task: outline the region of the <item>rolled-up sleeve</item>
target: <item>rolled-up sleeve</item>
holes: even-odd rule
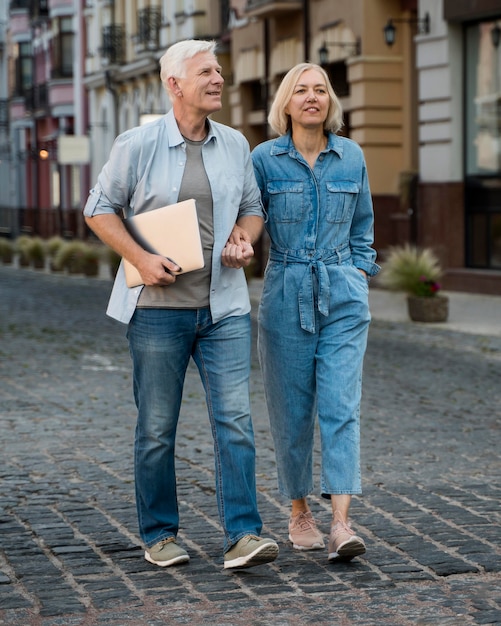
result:
[[[239,209],[239,217],[246,216],[256,216],[263,217],[263,209],[260,190],[257,184],[252,160],[250,155],[250,151],[246,151],[246,154],[244,164],[244,185],[241,203]]]
[[[135,135],[126,132],[116,138],[108,160],[98,177],[96,184],[91,190],[83,211],[85,217],[92,217],[99,214],[109,214],[114,213],[123,215],[124,210],[127,211],[137,178],[137,159],[134,155]]]

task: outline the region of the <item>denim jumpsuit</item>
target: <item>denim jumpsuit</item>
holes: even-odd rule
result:
[[[329,133],[326,149],[320,153],[313,170],[295,148],[288,134],[260,145],[251,154],[267,217],[266,229],[271,241],[258,317],[259,323],[258,345],[271,428],[276,454],[279,491],[290,499],[303,498],[313,491],[313,450],[315,419],[318,414],[322,457],[321,492],[324,497],[334,494],[357,494],[361,492],[360,459],[360,410],[362,371],[370,318],[368,302],[368,282],[359,269],[372,276],[379,272],[373,242],[373,209],[365,162],[361,148],[354,141]]]

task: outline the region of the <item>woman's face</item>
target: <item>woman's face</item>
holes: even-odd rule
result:
[[[308,69],[302,73],[293,89],[293,93],[289,102],[285,109],[285,113],[289,114],[293,126],[298,125],[308,128],[313,128],[319,125],[323,130],[323,126],[328,114],[330,101],[326,83],[322,74],[317,69]]]

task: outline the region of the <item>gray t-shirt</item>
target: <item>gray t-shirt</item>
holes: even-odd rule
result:
[[[187,158],[178,200],[195,199],[202,243],[205,266],[201,269],[178,276],[175,283],[169,286],[145,286],[141,293],[137,306],[142,307],[169,308],[199,308],[209,306],[209,296],[213,245],[214,241],[213,216],[213,207],[211,189],[202,159],[202,146],[206,140],[192,141],[184,138],[186,143],[186,154]]]

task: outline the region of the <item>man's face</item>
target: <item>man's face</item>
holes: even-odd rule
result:
[[[177,83],[181,90],[182,96],[179,103],[184,107],[192,109],[206,116],[213,112],[220,110],[222,105],[221,98],[224,80],[221,74],[222,69],[214,55],[208,52],[202,52],[187,60],[185,64],[185,77],[176,79]]]

